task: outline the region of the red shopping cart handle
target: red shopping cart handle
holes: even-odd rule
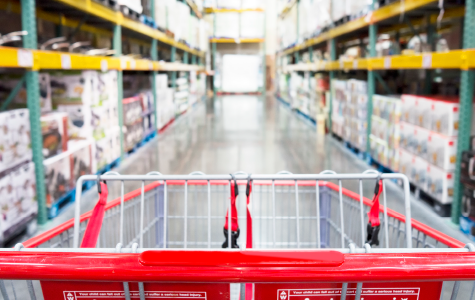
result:
[[[166,251],[152,250],[143,252],[140,256],[139,260],[142,265],[147,266],[175,267],[179,266],[188,267],[205,267],[209,266],[218,267],[319,267],[336,267],[342,265],[344,261],[344,256],[341,252],[328,250],[324,251],[246,251]]]

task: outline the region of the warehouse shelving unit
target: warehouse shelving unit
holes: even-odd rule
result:
[[[218,43],[235,44],[245,44],[256,43],[261,44],[262,56],[262,62],[264,81],[263,89],[262,93],[264,94],[266,90],[265,67],[266,60],[265,43],[265,38],[240,38],[236,39],[216,37],[216,18],[214,18],[213,25],[213,37],[210,38],[211,48],[211,58],[212,56],[214,74],[216,74],[217,66],[216,61],[217,45]],[[264,9],[238,9],[216,8],[205,8],[205,13],[210,14],[229,13],[233,13],[252,12],[250,11],[259,12],[264,12]],[[213,84],[213,94],[215,98],[218,92],[215,84]],[[264,19],[264,33],[265,31],[265,17]]]
[[[439,12],[438,1],[432,0],[406,0],[403,5],[399,0],[377,9],[371,4],[370,11],[367,15],[347,22],[338,26],[333,26],[324,32],[279,52],[282,72],[329,72],[330,82],[334,77],[336,71],[366,70],[368,75],[367,140],[367,149],[369,149],[369,137],[371,133],[372,97],[375,92],[375,70],[408,69],[456,69],[461,71],[460,96],[460,117],[459,132],[457,144],[457,160],[455,173],[454,200],[452,204],[452,222],[458,225],[461,213],[462,188],[460,182],[460,171],[462,152],[469,149],[472,118],[472,110],[474,90],[473,83],[475,79],[474,71],[475,65],[475,39],[473,35],[475,11],[475,0],[465,0],[465,7],[457,6],[446,6],[443,18],[439,19]],[[463,46],[461,50],[453,50],[446,52],[432,52],[417,54],[376,57],[376,33],[398,32],[405,29],[413,34],[418,32],[414,28],[430,24],[435,25],[439,20],[438,28],[444,29],[444,21],[464,17],[463,36]],[[336,55],[337,42],[341,42],[367,37],[369,49],[367,58],[359,59],[337,60]],[[319,60],[313,61],[310,54],[310,62],[304,64],[300,60],[300,52],[311,51],[317,47],[322,47],[326,45],[329,52],[330,60]],[[299,1],[295,0],[288,3],[281,12],[280,17],[285,16],[294,5],[299,5]],[[295,63],[283,66],[283,59],[293,56]],[[401,23],[401,14],[412,19]],[[330,98],[329,116],[332,112],[332,102]],[[332,132],[331,119],[329,125]]]
[[[125,16],[120,12],[93,1],[87,0],[50,0],[44,1],[26,0],[16,1],[12,0],[0,2],[0,9],[21,14],[22,29],[29,33],[23,38],[23,48],[0,47],[0,68],[25,68],[25,79],[27,95],[27,104],[30,114],[31,140],[36,181],[38,206],[38,221],[40,225],[46,223],[47,219],[42,146],[43,148],[40,120],[39,84],[38,79],[40,70],[54,69],[59,70],[118,70],[119,127],[123,125],[122,102],[123,95],[122,76],[122,71],[150,71],[154,78],[159,70],[172,72],[172,79],[177,71],[204,71],[204,66],[201,66],[205,53],[178,41],[158,30]],[[52,22],[57,25],[79,29],[83,31],[112,37],[112,47],[115,52],[114,57],[94,56],[38,50],[37,42],[36,23],[37,18]],[[150,47],[151,59],[134,59],[122,55],[122,41],[123,33],[139,44]],[[171,62],[158,61],[158,49],[169,49],[172,54]],[[192,64],[174,62],[177,50],[182,51],[184,57],[192,56]],[[186,0],[196,16],[202,17],[194,1]],[[154,97],[155,107],[157,102],[155,80],[153,80],[152,89]],[[124,158],[123,139],[123,132],[121,132],[121,157]],[[155,120],[157,120],[157,113],[155,109]]]

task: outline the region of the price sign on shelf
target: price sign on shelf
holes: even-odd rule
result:
[[[127,60],[123,58],[122,60],[121,58],[121,69],[123,70],[127,68]]]
[[[385,57],[384,60],[384,68],[386,69],[390,69],[391,67],[391,57]]]
[[[149,70],[153,70],[154,69],[153,64],[152,62],[149,62]]]
[[[135,70],[133,69],[136,69],[136,64],[135,60],[132,60],[130,61],[131,69]]]
[[[357,69],[358,67],[358,60],[353,60],[353,69]]]
[[[429,54],[423,54],[422,61],[422,68],[429,69],[427,68],[432,68],[432,54],[428,53]]]
[[[61,68],[64,69],[71,69],[71,56],[67,54],[61,54]]]
[[[30,50],[20,49],[17,51],[17,55],[18,65],[22,67],[32,67],[33,65],[33,54]]]
[[[103,59],[100,63],[101,71],[104,72],[108,71],[108,64],[107,60]]]

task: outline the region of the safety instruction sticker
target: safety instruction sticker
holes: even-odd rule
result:
[[[341,295],[341,289],[287,289],[289,290],[282,289],[277,290],[277,300],[339,300]],[[363,288],[361,294],[361,300],[367,299],[368,300],[418,300],[419,298],[420,288]],[[356,295],[356,288],[347,288],[347,297],[351,299]]]
[[[64,291],[64,300],[101,299],[125,299],[125,295],[124,291],[79,291]],[[143,293],[147,299],[197,299],[206,300],[206,292],[191,292],[169,291],[147,291]],[[135,291],[130,293],[131,299],[140,299],[140,293]]]
[[[111,299],[113,300],[126,299],[123,282],[107,282],[75,281],[40,281],[44,298],[44,300],[100,300]],[[162,300],[230,300],[230,285],[226,283],[211,284],[203,283],[173,283],[143,282],[145,299]],[[129,295],[131,300],[140,300],[140,290],[138,282],[128,282]]]
[[[254,300],[267,300],[271,299],[280,300],[340,300],[343,286],[342,283],[293,283],[289,284],[281,283],[256,283],[254,286]],[[363,282],[360,298],[362,300],[429,300],[440,299],[442,286],[442,282]],[[346,300],[352,300],[356,299],[357,283],[348,283]]]

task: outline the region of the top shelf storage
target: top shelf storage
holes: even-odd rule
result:
[[[397,16],[433,3],[439,2],[436,0],[407,0],[403,2],[397,1],[382,7],[365,16],[347,22],[343,24],[330,29],[315,37],[309,39],[304,42],[290,48],[280,51],[280,55],[287,55],[310,47],[340,36],[342,36],[364,28],[368,26]],[[286,6],[281,15],[287,13],[297,1],[292,1]]]
[[[204,57],[205,53],[189,47],[185,44],[177,41],[158,30],[136,21],[123,16],[121,12],[113,10],[100,4],[90,0],[53,0],[56,2],[69,6],[115,25],[120,25],[130,31],[146,36],[195,55],[202,57]],[[188,0],[188,4],[195,2]]]

